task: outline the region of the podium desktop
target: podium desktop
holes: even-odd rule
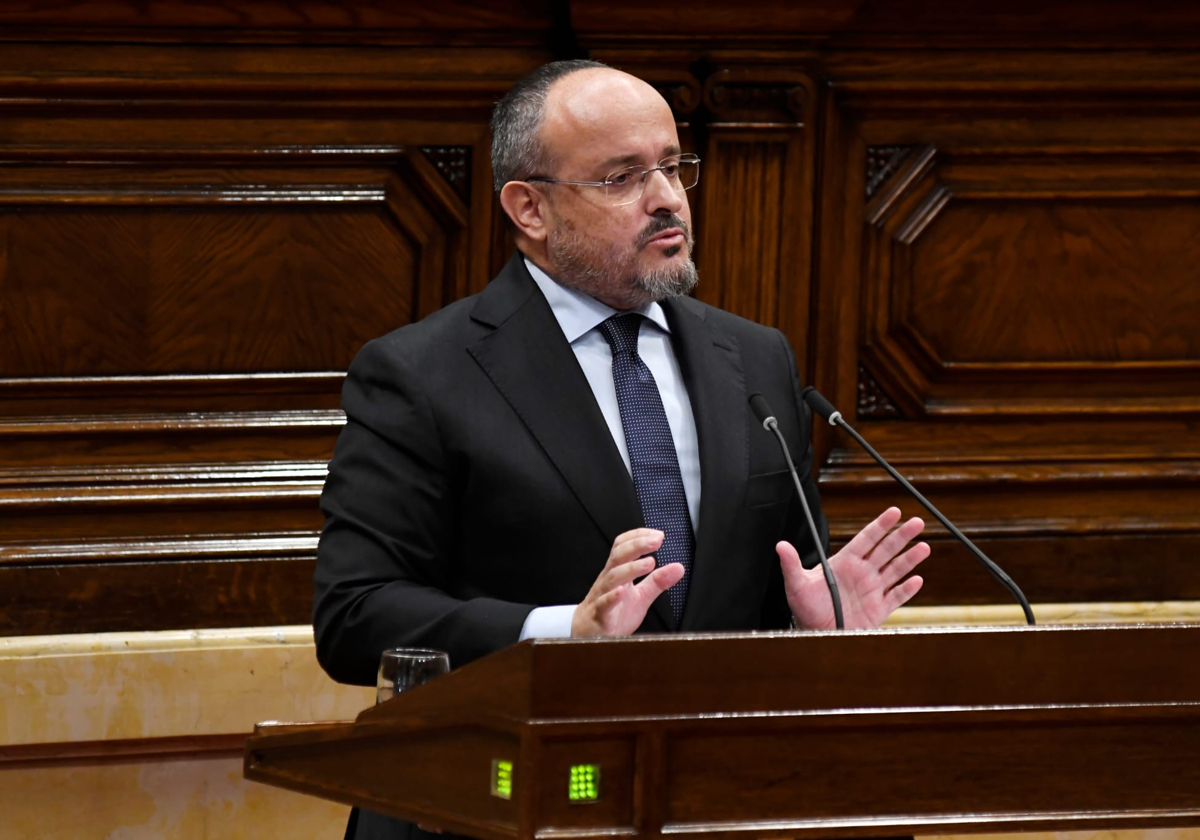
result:
[[[1200,825],[1200,625],[1149,625],[875,630],[845,633],[770,633],[642,636],[622,639],[532,640],[507,648],[340,723],[261,723],[246,743],[245,777],[483,839],[743,836],[820,838],[992,831],[1043,831]]]

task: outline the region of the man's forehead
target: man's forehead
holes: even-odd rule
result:
[[[599,119],[609,110],[648,104],[655,99],[661,100],[661,96],[647,83],[629,74],[610,68],[587,68],[567,75],[558,80],[551,86],[547,99],[548,113],[557,111],[568,117],[580,120]]]
[[[589,151],[594,158],[596,150],[602,150],[604,159],[619,161],[627,157],[641,159],[647,146],[664,155],[678,152],[674,118],[665,100],[648,84],[630,75],[610,69],[590,69],[573,73],[556,82],[549,92],[543,126],[543,142],[561,153]]]

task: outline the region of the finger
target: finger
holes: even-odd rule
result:
[[[655,537],[660,540],[663,538],[663,531],[651,528],[637,528],[619,534],[614,541],[612,548],[613,552],[630,541]]]
[[[881,568],[894,558],[908,543],[922,532],[924,528],[924,522],[918,517],[913,517],[899,527],[892,530],[866,557],[876,564],[877,568]]]
[[[594,599],[591,605],[591,613],[597,623],[602,623],[604,616],[618,606],[625,596],[627,590],[623,588],[615,588]]]
[[[923,584],[923,578],[915,575],[906,579],[889,591],[886,598],[890,613],[907,602],[918,593]]]
[[[650,573],[655,569],[656,561],[653,556],[634,558],[633,560],[616,566],[603,573],[601,577],[601,585],[604,590],[618,588],[633,581],[637,578]]]
[[[670,562],[658,568],[639,583],[635,584],[634,588],[639,596],[649,603],[681,580],[685,572],[683,565],[678,562]]]
[[[930,556],[931,552],[930,546],[924,542],[919,542],[887,564],[880,572],[880,582],[885,589],[894,585],[903,578],[919,564]]]
[[[890,507],[878,517],[861,530],[842,550],[859,557],[865,557],[881,540],[885,538],[901,517],[901,511],[895,507]]]
[[[611,569],[650,554],[660,547],[664,537],[663,532],[650,529],[639,529],[642,533],[635,536],[629,536],[632,532],[621,535],[614,544],[605,568]]]
[[[788,541],[781,541],[776,544],[776,552],[779,557],[784,577],[789,580],[797,575],[803,574],[803,566],[798,553],[794,546]]]

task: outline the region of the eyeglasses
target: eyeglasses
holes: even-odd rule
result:
[[[671,156],[660,160],[655,168],[646,169],[639,165],[620,169],[610,174],[602,181],[577,181],[538,176],[533,176],[523,179],[527,182],[537,182],[598,187],[603,187],[607,198],[612,206],[620,206],[634,203],[641,198],[651,174],[655,172],[662,172],[672,189],[679,193],[692,188],[698,183],[700,159],[696,155],[685,154]]]

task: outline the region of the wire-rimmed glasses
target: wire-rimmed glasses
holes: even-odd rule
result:
[[[694,154],[672,155],[660,160],[656,166],[648,169],[638,164],[617,170],[610,174],[602,181],[583,181],[559,179],[543,176],[533,176],[523,179],[527,182],[536,182],[597,187],[604,188],[606,197],[612,206],[620,206],[634,203],[641,198],[652,173],[661,172],[675,191],[680,192],[690,189],[698,183],[700,159]]]

